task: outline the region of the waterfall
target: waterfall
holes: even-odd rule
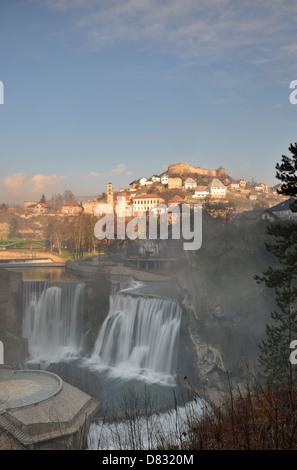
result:
[[[83,300],[84,284],[72,282],[58,282],[56,283],[44,281],[24,281],[23,336],[28,339],[28,344],[30,359],[36,361],[44,361],[57,362],[64,358],[77,356],[82,347],[81,324],[83,305]]]
[[[91,360],[99,367],[109,368],[110,375],[124,377],[139,376],[150,381],[173,383],[176,371],[181,315],[181,309],[177,301],[166,299],[131,295],[121,291],[115,293],[111,296],[109,313],[102,326],[95,344]]]

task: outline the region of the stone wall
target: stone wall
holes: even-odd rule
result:
[[[203,169],[199,167],[192,166],[186,163],[177,163],[173,164],[168,165],[168,173],[171,174],[177,174],[181,175],[186,174],[195,174],[207,176],[216,177],[222,175],[226,173],[226,170],[223,168],[216,170]]]
[[[27,341],[21,337],[22,327],[22,306],[23,282],[22,273],[11,271],[4,269],[0,269],[0,339],[4,345],[4,363],[14,363],[24,359],[27,354]]]

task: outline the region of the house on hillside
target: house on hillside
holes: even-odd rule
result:
[[[290,205],[295,204],[293,203],[297,204],[297,199],[293,197],[291,197],[291,198],[265,210],[262,215],[262,219],[265,220],[274,221],[278,220],[289,221],[296,221],[297,219],[297,212],[292,212]]]
[[[167,174],[163,174],[161,177],[161,184],[166,185],[168,184],[168,176]]]
[[[168,177],[168,189],[181,189],[182,187],[182,178],[178,176],[179,177]]]
[[[228,189],[234,190],[238,190],[240,187],[240,180],[232,180],[228,186]]]
[[[219,179],[215,178],[211,181],[211,182],[207,189],[211,197],[215,197],[224,198],[226,197],[226,187]]]
[[[207,186],[197,186],[195,192],[192,196],[194,198],[207,198],[205,197],[209,196],[209,191]]]
[[[50,209],[50,208],[49,204],[45,203],[40,203],[40,202],[36,204],[33,209],[33,213],[39,213],[37,214],[48,213]]]
[[[269,188],[266,184],[262,183],[259,184],[254,187],[255,192],[256,191],[261,192],[269,192]]]
[[[151,178],[151,179],[153,182],[154,183],[162,182],[161,181],[161,177],[157,175],[153,175]]]
[[[184,183],[184,188],[187,189],[195,189],[197,187],[197,183],[194,179],[190,178],[187,178]]]
[[[67,215],[77,215],[83,211],[83,207],[77,201],[71,200],[62,205],[61,212],[62,214]]]
[[[145,186],[147,182],[147,178],[145,177],[141,177],[138,181],[141,186]]]
[[[136,180],[132,181],[129,185],[129,190],[132,191],[130,190],[135,190],[139,188],[140,186],[140,184],[138,180]]]

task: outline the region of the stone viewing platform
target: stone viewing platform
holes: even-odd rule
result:
[[[102,402],[68,383],[63,381],[59,376],[51,372],[38,370],[11,370],[3,368],[0,371],[0,430],[13,437],[24,449],[51,450],[63,450],[85,449],[89,425],[91,420],[100,408]]]

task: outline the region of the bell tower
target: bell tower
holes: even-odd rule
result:
[[[107,186],[107,204],[112,205],[110,206],[114,207],[114,200],[113,189],[113,185],[112,183],[108,183]]]

